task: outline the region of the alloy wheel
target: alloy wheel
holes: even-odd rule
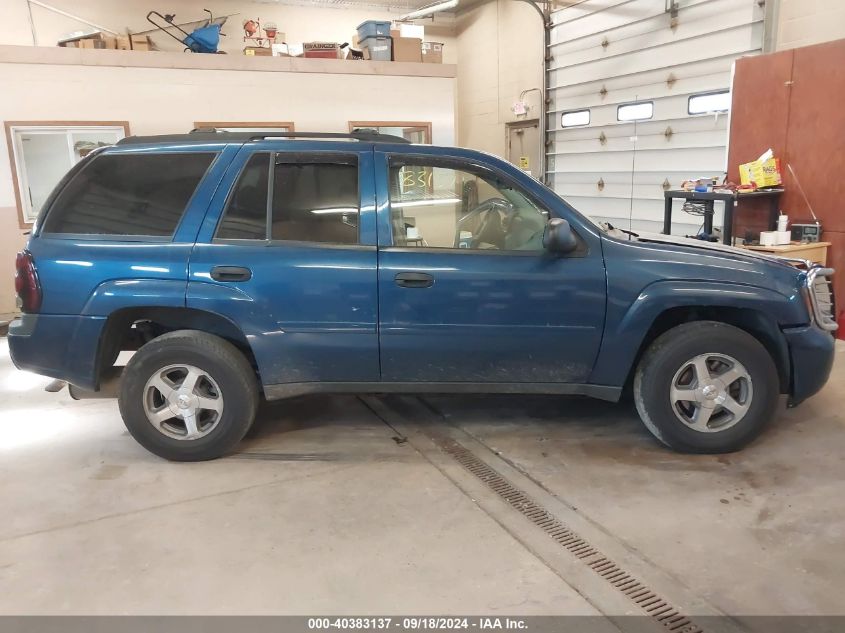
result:
[[[753,396],[753,384],[749,371],[738,361],[729,355],[712,353],[699,355],[683,364],[673,377],[670,390],[670,402],[673,410],[678,419],[691,429],[701,432],[718,432],[723,431],[739,423],[749,411]]]
[[[179,440],[196,440],[209,434],[218,424],[222,416],[224,403],[222,393],[216,382],[207,372],[192,365],[176,364],[167,366],[155,372],[146,383],[143,394],[144,411],[150,424],[161,433],[171,438]]]

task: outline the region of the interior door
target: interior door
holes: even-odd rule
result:
[[[252,346],[264,386],[295,383],[375,381],[379,379],[377,312],[375,215],[371,149],[361,149],[349,143],[318,144],[288,140],[280,151],[278,142],[248,144],[234,160],[214,198],[191,257],[187,298],[187,306],[223,315],[243,330]]]
[[[379,215],[379,317],[381,372],[385,382],[547,383],[582,382],[588,378],[600,344],[605,308],[605,273],[598,237],[585,232],[577,252],[563,257],[550,254],[542,248],[542,235],[548,217],[562,215],[562,203],[554,196],[543,198],[542,188],[517,170],[499,171],[416,147],[413,155],[375,152]]]

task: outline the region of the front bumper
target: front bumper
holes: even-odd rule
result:
[[[791,385],[789,402],[790,406],[795,406],[818,392],[826,383],[830,375],[833,364],[835,351],[835,341],[831,332],[825,331],[814,325],[793,328],[783,330],[788,345],[791,363]]]
[[[88,390],[96,390],[97,360],[100,338],[106,319],[102,317],[24,314],[9,325],[8,340],[12,361],[20,369],[63,380]]]

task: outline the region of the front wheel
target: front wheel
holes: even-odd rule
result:
[[[699,321],[678,326],[658,337],[647,350],[636,371],[633,385],[636,407],[646,427],[661,442],[678,451],[700,453],[722,453],[738,450],[755,438],[774,415],[779,395],[779,377],[771,356],[759,341],[746,332],[730,325],[711,321]]]
[[[149,451],[168,460],[179,461],[199,461],[213,459],[229,452],[245,436],[253,421],[258,401],[258,391],[254,371],[242,353],[230,343],[218,337],[202,332],[185,330],[165,334],[142,346],[127,364],[122,378],[119,399],[120,411],[127,428],[134,438]]]

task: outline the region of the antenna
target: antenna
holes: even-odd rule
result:
[[[633,143],[632,153],[631,168],[630,202],[629,207],[629,225],[628,230],[633,231],[633,214],[634,200],[635,178],[636,161],[638,145],[638,125],[639,119],[634,119],[634,130],[632,139]],[[635,95],[635,102],[639,102],[639,95]]]
[[[812,215],[814,220],[817,224],[819,223],[818,219],[808,198],[800,182],[796,173],[791,164],[792,163],[787,163],[787,166],[795,181],[798,187],[799,191],[804,199]]]

